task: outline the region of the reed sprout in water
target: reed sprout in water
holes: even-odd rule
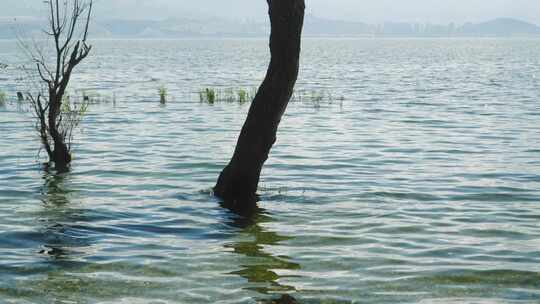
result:
[[[217,102],[237,103],[242,104],[252,101],[255,95],[256,91],[255,89],[250,90],[243,88],[238,89],[230,88],[223,89],[221,90],[213,88],[206,88],[199,91],[199,98],[201,103],[213,104]]]
[[[205,102],[209,104],[214,104],[216,100],[216,90],[212,88],[204,88],[206,89],[202,90],[199,92],[200,102],[203,103]]]
[[[321,90],[314,89],[312,90],[299,90],[295,91],[291,99],[291,102],[302,103],[307,103],[318,109],[323,105],[332,105],[336,103],[342,106],[346,98],[342,95],[337,97],[330,91],[321,89]]]
[[[0,107],[5,106],[5,105],[7,101],[7,96],[5,92],[1,90],[0,91]]]
[[[161,104],[165,104],[167,101],[168,91],[166,87],[164,86],[160,86],[162,87],[159,87],[158,91],[160,98],[160,102]]]
[[[253,100],[257,92],[256,88],[248,89],[244,88],[234,89],[233,88],[219,89],[208,87],[199,91],[199,99],[201,103],[214,104],[218,102],[235,103],[244,104]],[[305,103],[309,104],[318,109],[323,105],[331,105],[337,102],[341,107],[345,99],[344,96],[337,97],[328,90],[320,89],[313,89],[309,90],[299,90],[295,91],[290,102]]]
[[[249,100],[247,99],[252,99],[252,98],[249,94],[247,90],[243,89],[240,89],[237,94],[238,94],[238,102],[242,104],[247,102]]]

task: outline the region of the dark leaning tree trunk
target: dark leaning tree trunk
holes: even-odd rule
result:
[[[298,76],[302,29],[303,25],[305,5],[304,0],[267,0],[269,7],[269,13],[271,24],[270,47],[271,59],[266,76],[254,99],[243,127],[239,136],[234,154],[230,162],[221,173],[214,189],[214,194],[237,207],[242,208],[242,206],[254,203],[257,199],[256,193],[262,168],[276,139],[277,129],[291,97]]]

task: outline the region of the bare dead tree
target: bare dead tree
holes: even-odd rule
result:
[[[270,46],[271,59],[266,76],[253,101],[246,120],[239,136],[234,154],[228,165],[222,171],[214,188],[214,193],[231,204],[233,208],[248,208],[257,198],[256,193],[262,168],[276,139],[276,135],[279,124],[293,93],[298,74],[302,31],[304,18],[305,5],[304,0],[267,0],[271,25]]]
[[[60,172],[68,171],[72,159],[71,152],[71,145],[73,138],[73,131],[79,124],[83,114],[86,109],[86,105],[76,107],[71,104],[66,93],[74,68],[78,65],[88,56],[92,47],[87,44],[87,40],[93,2],[92,0],[45,0],[48,12],[48,29],[44,31],[53,41],[54,49],[50,57],[35,41],[30,45],[21,43],[22,48],[30,57],[36,68],[40,84],[38,93],[27,91],[26,95],[29,100],[37,121],[36,126],[44,149],[48,155],[50,162],[54,163],[55,169]]]

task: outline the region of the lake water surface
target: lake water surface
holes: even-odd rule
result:
[[[44,172],[30,113],[13,101],[0,109],[0,303],[257,303],[288,294],[303,303],[540,303],[540,39],[305,39],[298,90],[330,92],[335,98],[333,103],[294,102],[289,107],[280,128],[277,143],[262,173],[260,210],[247,218],[224,209],[210,191],[219,173],[228,160],[249,106],[232,103],[200,104],[196,92],[203,87],[254,87],[263,79],[268,59],[266,40],[123,40],[95,41],[93,54],[78,70],[72,87],[114,96],[117,102],[92,105],[76,140],[72,172],[61,176]],[[11,65],[0,73],[0,88],[11,95],[23,88],[16,68],[22,59],[14,41],[0,41],[0,61]],[[163,84],[169,89],[170,103],[160,106],[157,88]]]

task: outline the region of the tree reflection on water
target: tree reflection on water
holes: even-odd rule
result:
[[[279,295],[278,299],[261,300],[257,303],[272,303],[281,304],[298,303],[290,294],[297,291],[295,287],[280,283],[280,281],[283,277],[278,274],[278,270],[297,270],[302,269],[300,265],[290,261],[292,258],[283,255],[277,256],[267,252],[263,249],[268,246],[277,246],[282,242],[293,238],[291,237],[283,236],[267,229],[264,224],[272,222],[273,220],[272,216],[263,209],[255,205],[249,210],[238,210],[222,202],[222,206],[228,209],[233,213],[228,224],[232,227],[240,229],[242,236],[251,239],[246,241],[240,241],[228,244],[225,247],[233,250],[234,253],[247,257],[246,263],[242,265],[240,269],[231,273],[245,278],[249,283],[249,287],[244,288],[247,290],[253,290],[265,296],[272,295]]]
[[[42,248],[39,253],[53,258],[56,260],[67,260],[72,255],[76,254],[77,249],[90,246],[86,235],[81,234],[81,229],[78,229],[77,224],[84,220],[83,211],[74,207],[70,200],[71,192],[66,184],[69,180],[70,174],[55,174],[47,172],[43,175],[44,183],[41,193],[40,199],[43,204],[43,208],[37,215],[40,224],[44,242]]]

